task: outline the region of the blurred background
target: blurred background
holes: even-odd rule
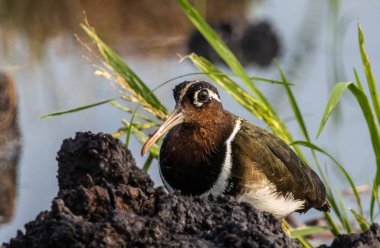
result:
[[[90,23],[105,42],[119,53],[133,70],[152,88],[173,77],[198,70],[188,61],[179,62],[181,57],[193,51],[208,58],[216,63],[220,62],[216,55],[193,28],[175,1],[165,0],[147,1],[121,0],[68,0],[60,1],[38,0],[0,0],[0,218],[0,243],[10,239],[41,211],[48,209],[58,190],[56,177],[57,165],[55,158],[63,139],[74,136],[76,131],[86,131],[112,133],[122,126],[120,120],[129,116],[109,104],[88,110],[49,119],[39,119],[41,115],[120,96],[119,92],[109,81],[95,76],[93,62],[86,58],[92,55],[76,40],[75,33],[84,41],[89,41],[79,26],[84,20],[85,13]],[[199,0],[193,2],[245,65],[252,76],[280,79],[278,72],[272,62],[273,57],[282,66],[289,81],[294,84],[293,90],[303,113],[310,133],[315,136],[329,93],[335,82],[354,80],[353,67],[357,69],[360,77],[365,80],[358,47],[357,24],[360,20],[365,35],[367,51],[376,77],[380,76],[376,69],[380,68],[380,53],[378,25],[380,21],[380,2],[375,0],[316,1],[310,0],[234,0]],[[365,185],[372,182],[375,171],[374,157],[366,125],[356,102],[347,94],[333,121],[328,123],[327,128],[316,143],[335,156],[349,171],[357,185]],[[302,137],[280,85],[257,83],[276,108],[279,114],[288,121],[289,126],[296,139]],[[261,126],[266,126],[250,115],[229,96],[221,91],[224,107]],[[336,189],[344,191],[347,185],[328,159],[322,161]],[[181,79],[159,89],[156,94],[170,110],[174,107],[171,90]],[[140,157],[141,145],[132,138],[130,147],[138,165],[142,166],[145,159]],[[162,185],[155,162],[148,171],[157,185]],[[301,219],[306,220],[320,216],[317,212],[311,211]],[[185,79],[207,79],[200,76]],[[348,207],[351,198],[347,195]]]

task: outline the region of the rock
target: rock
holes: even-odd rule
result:
[[[376,248],[380,247],[380,226],[376,223],[374,223],[367,232],[365,232],[361,234],[339,235],[334,239],[331,245],[332,246],[323,245],[318,248],[328,248],[326,247],[335,248],[345,247],[358,248],[364,248],[371,247]]]
[[[133,158],[120,141],[107,134],[86,133],[77,133],[74,139],[65,139],[57,157],[59,167],[58,172],[59,191],[57,197],[53,200],[51,210],[40,213],[35,220],[25,225],[25,233],[19,231],[17,236],[3,245],[10,248],[17,247],[300,247],[299,243],[290,239],[283,233],[278,220],[268,213],[262,213],[243,203],[239,204],[231,197],[211,197],[207,198],[183,196],[178,192],[169,195],[162,187],[154,188],[149,176],[136,166]]]

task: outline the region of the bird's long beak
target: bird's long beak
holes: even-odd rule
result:
[[[181,123],[183,123],[184,119],[184,115],[180,107],[177,106],[174,110],[169,116],[166,120],[153,134],[144,144],[141,151],[141,156],[143,156],[158,139],[168,131],[175,126]]]

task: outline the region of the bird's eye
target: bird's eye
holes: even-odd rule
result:
[[[205,103],[204,102],[208,101],[209,97],[209,93],[208,90],[204,90],[206,89],[202,90],[198,93],[197,97],[199,102]]]

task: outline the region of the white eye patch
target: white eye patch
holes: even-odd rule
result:
[[[216,101],[220,102],[220,100],[217,94],[209,89],[205,88],[207,89],[202,89],[195,92],[194,96],[193,103],[196,107],[200,107],[206,102],[203,102],[199,101],[198,95],[201,91],[206,90],[207,90],[208,94],[208,100],[213,99],[218,100]]]

